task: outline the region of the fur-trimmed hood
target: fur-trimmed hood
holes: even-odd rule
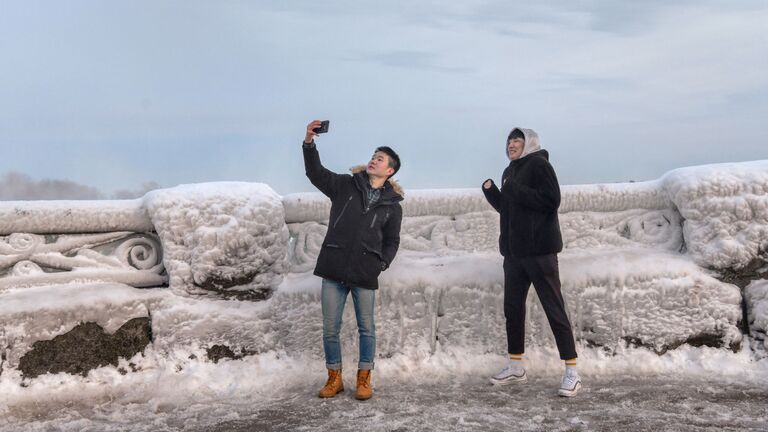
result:
[[[397,181],[391,178],[386,181],[385,185],[389,183],[394,193],[402,197],[405,195],[404,191],[400,185]],[[352,174],[365,173],[367,165],[358,165],[349,169]]]

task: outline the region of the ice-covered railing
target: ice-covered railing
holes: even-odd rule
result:
[[[226,182],[183,186],[150,192],[141,199],[120,201],[60,201],[0,202],[0,290],[72,282],[115,282],[137,287],[169,286],[178,294],[204,294],[213,292],[233,297],[265,299],[283,272],[288,236],[280,197],[266,185]]]
[[[659,180],[635,183],[563,186],[560,220],[565,246],[560,258],[564,292],[577,337],[587,343],[613,347],[619,340],[646,345],[660,352],[684,343],[737,347],[741,339],[738,323],[745,319],[741,310],[742,294],[738,287],[721,282],[708,269],[729,269],[737,271],[751,262],[765,258],[768,245],[768,161],[683,168],[671,172]],[[480,189],[406,191],[400,253],[391,270],[383,274],[379,314],[401,339],[425,334],[431,350],[454,339],[473,344],[502,337],[501,288],[503,281],[497,252],[498,216],[485,201]],[[325,235],[330,201],[318,192],[284,196],[283,201],[292,240],[290,247],[292,272],[311,271]],[[533,295],[529,297],[528,334],[532,342],[546,340],[549,335],[546,319]],[[387,340],[384,335],[383,346],[404,346],[409,342]],[[494,349],[489,344],[479,349]]]
[[[19,359],[35,340],[52,337],[81,320],[100,322],[107,328],[151,310],[154,344],[171,352],[178,344],[202,345],[223,344],[252,353],[275,350],[321,357],[320,283],[311,273],[327,228],[329,200],[318,192],[280,196],[264,184],[210,183],[153,191],[137,201],[0,202],[0,303],[0,346],[12,346],[8,359]],[[739,321],[748,321],[755,337],[765,336],[765,285],[755,282],[744,291],[718,279],[710,269],[736,271],[765,258],[768,245],[768,160],[748,163],[683,168],[651,182],[602,185],[563,186],[560,219],[565,248],[559,259],[564,294],[577,338],[584,344],[614,347],[623,341],[649,346],[661,353],[684,342],[737,348],[741,339]],[[400,252],[390,268],[382,274],[376,312],[380,355],[424,355],[441,350],[503,351],[502,266],[497,247],[498,216],[485,201],[479,188],[451,190],[406,190]],[[552,343],[548,325],[534,294],[529,296],[527,320],[529,343]],[[70,302],[33,302],[35,296],[54,296],[67,291]],[[211,293],[219,297],[267,301],[257,303],[208,301]],[[349,325],[342,331],[346,347],[354,347],[355,329]],[[169,286],[170,290],[135,290],[125,286]],[[64,282],[121,282],[116,286],[70,284]],[[749,314],[742,314],[741,301],[745,298]],[[137,239],[151,245],[130,245]],[[148,280],[136,281],[136,271]]]
[[[137,287],[161,286],[168,282],[163,268],[160,242],[152,232],[154,228],[141,200],[124,200],[120,201],[60,201],[0,202],[0,290],[29,286],[66,283],[70,282],[107,281],[123,283]]]
[[[15,233],[58,234],[71,234],[120,231],[146,232],[153,231],[153,226],[142,199],[129,200],[97,201],[0,201],[0,235],[7,235]]]
[[[671,207],[672,203],[658,180],[636,183],[562,186],[561,213],[575,211],[592,211],[599,212],[628,210],[640,208],[647,209],[662,209]],[[492,210],[479,188],[472,189],[444,189],[408,191],[403,207],[405,217],[426,216],[453,216],[475,212]],[[296,223],[312,221],[319,222],[327,221],[331,202],[319,192],[290,194],[282,198],[284,203],[286,223]]]
[[[668,250],[679,250],[683,242],[681,217],[659,181],[638,183],[603,185],[563,186],[560,219],[566,248],[579,248],[638,245],[663,247]],[[453,251],[492,251],[497,249],[498,229],[498,215],[485,200],[480,188],[445,190],[409,190],[403,203],[404,220],[401,235],[401,249],[444,254]],[[293,194],[282,197],[287,221],[294,242],[290,246],[293,261],[301,268],[308,268],[313,265],[325,234],[330,205],[328,198],[318,192]]]

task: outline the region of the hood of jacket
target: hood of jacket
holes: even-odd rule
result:
[[[405,192],[397,181],[390,178],[385,183],[385,191],[388,189],[392,191],[393,194],[397,195],[400,199],[404,198]],[[361,174],[367,176],[366,171],[367,165],[358,165],[350,168],[351,174],[356,175]],[[389,185],[389,187],[386,186]]]
[[[528,155],[542,150],[538,134],[534,130],[520,127],[515,127],[509,132],[508,136],[512,134],[513,131],[517,130],[521,131],[524,136],[525,141],[523,151],[520,158],[522,158]],[[509,159],[509,155],[507,150],[508,140],[505,143],[505,153]]]

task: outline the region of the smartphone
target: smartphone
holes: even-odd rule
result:
[[[321,121],[321,123],[320,127],[315,128],[314,127],[313,132],[320,134],[328,132],[329,126],[329,120],[324,120],[326,121]]]

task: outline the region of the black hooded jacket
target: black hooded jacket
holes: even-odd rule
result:
[[[394,258],[399,247],[402,212],[400,202],[403,198],[402,192],[394,181],[387,181],[379,199],[370,208],[366,208],[367,198],[366,184],[369,180],[365,170],[354,170],[352,175],[335,173],[322,166],[317,148],[313,145],[303,148],[306,175],[314,186],[331,199],[331,208],[327,233],[317,260],[314,274],[318,276],[357,287],[378,289],[378,275],[388,267]]]
[[[549,162],[546,150],[539,149],[536,141],[537,149],[510,163],[502,175],[502,186],[500,190],[494,183],[490,189],[482,189],[488,202],[500,213],[500,233],[499,246],[502,255],[520,257],[553,254],[560,252],[563,246],[557,211],[561,200],[559,184],[553,168]],[[526,140],[526,146],[530,143]]]

